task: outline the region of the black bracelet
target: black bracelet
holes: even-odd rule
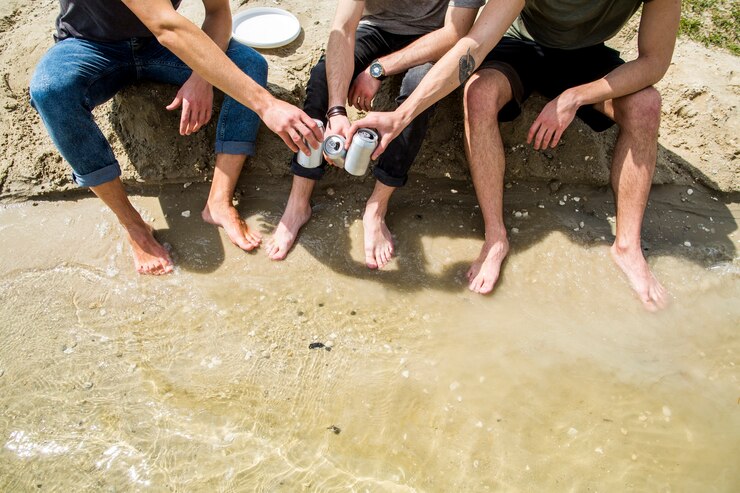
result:
[[[325,116],[326,116],[327,120],[333,117],[334,116],[340,115],[347,116],[347,112],[345,107],[342,105],[338,105],[330,108],[327,112]]]

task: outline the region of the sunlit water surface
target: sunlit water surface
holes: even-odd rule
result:
[[[243,254],[198,217],[205,188],[166,189],[160,198],[138,197],[134,201],[174,248],[179,268],[165,278],[140,277],[132,272],[130,255],[113,217],[91,198],[4,206],[0,214],[0,491],[739,491],[740,393],[738,364],[740,316],[736,208],[706,199],[693,205],[692,219],[684,221],[678,189],[654,198],[646,224],[646,241],[655,245],[651,264],[674,298],[671,308],[658,315],[645,313],[608,257],[610,196],[602,191],[581,191],[585,201],[558,205],[561,198],[523,187],[506,192],[513,248],[498,289],[486,298],[467,292],[463,273],[480,248],[480,217],[471,191],[458,184],[461,194],[439,184],[437,200],[400,194],[389,223],[397,238],[399,256],[386,272],[370,272],[362,265],[361,194],[319,191],[315,216],[286,262],[270,262],[264,253]],[[239,206],[266,235],[276,222],[285,197],[253,190]]]

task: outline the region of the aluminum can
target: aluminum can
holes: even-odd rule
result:
[[[345,159],[345,163],[344,167],[347,172],[356,176],[362,176],[367,172],[372,154],[377,147],[379,140],[379,136],[374,130],[366,128],[361,128],[355,133]]]
[[[304,138],[304,142],[311,150],[310,156],[309,156],[299,150],[297,157],[298,164],[305,168],[315,168],[321,165],[322,159],[322,146],[320,145],[318,149],[311,148],[307,141]],[[324,132],[324,123],[317,119],[314,120],[321,130],[322,137]]]
[[[347,152],[344,148],[345,144],[345,138],[339,135],[331,135],[326,138],[323,143],[323,151],[329,161],[336,166],[344,169],[345,159]]]

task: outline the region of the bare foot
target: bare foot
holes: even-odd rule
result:
[[[615,242],[610,249],[612,257],[617,265],[624,273],[627,277],[632,287],[647,310],[654,312],[667,307],[668,303],[668,293],[655,277],[651,271],[640,249],[639,248],[625,249],[618,248]]]
[[[261,235],[257,232],[252,232],[246,223],[240,216],[235,207],[229,202],[208,202],[202,212],[202,219],[206,222],[223,228],[229,238],[233,244],[246,251],[250,251],[258,247],[261,242]]]
[[[501,240],[496,240],[486,241],[482,247],[480,255],[467,272],[467,276],[469,283],[469,289],[474,292],[481,294],[486,294],[491,292],[499,277],[501,266],[509,250],[508,242],[505,237]]]
[[[300,230],[306,223],[311,216],[311,208],[309,203],[299,202],[301,203],[289,201],[287,207],[272,237],[268,240],[267,253],[270,259],[275,260],[282,260],[286,258],[295,241]]]
[[[141,274],[154,275],[158,275],[167,274],[173,271],[173,263],[168,252],[153,236],[153,228],[146,224],[140,226],[133,226],[129,228],[125,228],[134,257],[136,271]]]
[[[371,210],[366,210],[363,220],[364,234],[364,244],[366,265],[371,269],[378,269],[382,268],[390,261],[394,254],[394,246],[391,233],[387,227],[385,221],[384,216]],[[367,209],[372,209],[369,205]]]

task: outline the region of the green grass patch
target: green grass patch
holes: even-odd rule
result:
[[[740,3],[736,0],[682,0],[682,14],[679,29],[679,35],[684,36],[702,43],[707,46],[724,48],[736,55],[740,55]]]

